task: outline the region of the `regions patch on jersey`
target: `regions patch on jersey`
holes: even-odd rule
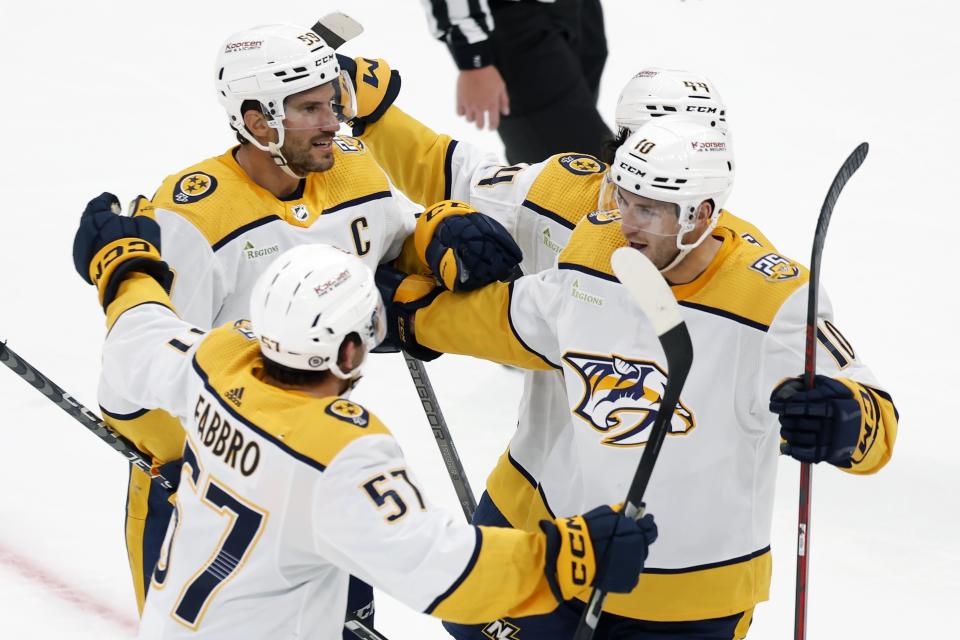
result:
[[[182,177],[176,184],[173,191],[173,200],[178,203],[183,204],[189,204],[200,200],[212,194],[217,189],[217,181],[215,177],[209,174],[202,172],[193,172]]]
[[[598,225],[609,224],[609,223],[621,220],[621,216],[618,210],[597,210],[587,215],[587,219],[593,224]]]
[[[762,274],[770,281],[780,281],[792,279],[798,277],[800,273],[799,267],[788,259],[774,253],[768,253],[757,260],[749,267]]]
[[[583,386],[583,395],[573,413],[602,436],[600,443],[607,446],[630,447],[643,445],[648,441],[652,425],[656,421],[667,379],[666,373],[654,361],[629,359],[614,355],[606,356],[586,353],[568,352],[563,355],[564,362],[576,372]],[[670,421],[668,434],[679,435],[687,433],[696,426],[694,415],[680,400]]]
[[[356,138],[348,136],[342,136],[338,135],[333,138],[333,141],[342,152],[347,153],[360,153],[365,151],[365,146],[363,142]]]
[[[359,427],[367,427],[369,423],[369,415],[366,409],[356,404],[344,399],[338,399],[328,405],[324,412],[337,419]]]
[[[568,154],[559,157],[558,161],[568,172],[578,175],[586,175],[600,173],[606,169],[605,165],[595,158],[589,155],[581,154]]]

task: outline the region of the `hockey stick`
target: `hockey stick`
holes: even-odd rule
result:
[[[668,364],[668,378],[653,427],[625,499],[624,514],[636,519],[644,515],[642,500],[693,360],[693,349],[689,334],[672,291],[655,266],[640,252],[632,248],[624,247],[615,251],[611,259],[613,270],[630,295],[648,318],[662,346]],[[574,634],[574,640],[591,640],[598,624],[606,594],[594,587]],[[598,568],[603,559],[598,559]]]
[[[816,364],[816,343],[820,265],[827,231],[833,209],[842,190],[851,176],[862,164],[870,147],[864,141],[847,158],[836,175],[827,193],[818,218],[809,268],[808,303],[805,340],[804,385],[808,390],[814,387]],[[801,463],[798,515],[794,640],[803,640],[806,636],[807,590],[809,559],[812,467],[810,463]]]
[[[25,381],[79,422],[103,441],[126,457],[128,462],[147,474],[153,482],[168,492],[173,492],[173,486],[169,480],[154,470],[148,456],[137,449],[135,445],[112,429],[95,414],[54,383],[45,375],[27,362],[3,342],[0,346],[0,361],[13,371]],[[388,640],[383,635],[354,618],[348,618],[345,622],[345,627],[361,640]]]
[[[444,462],[467,521],[471,523],[477,504],[467,477],[426,371],[423,362],[403,352],[407,366]]]
[[[322,38],[327,45],[336,50],[346,42],[358,36],[364,31],[359,22],[340,12],[334,12],[324,16],[312,26],[311,30]]]
[[[173,489],[172,483],[158,472],[152,470],[152,464],[148,456],[142,452],[130,441],[115,431],[88,409],[13,351],[5,342],[0,345],[0,361],[46,397],[74,418],[103,441],[127,458],[128,462],[150,476],[153,481],[170,493]]]

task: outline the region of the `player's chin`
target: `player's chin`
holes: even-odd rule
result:
[[[332,168],[334,164],[334,156],[332,151],[320,152],[315,151],[312,155],[310,168],[309,170],[313,172],[321,172],[326,171]]]

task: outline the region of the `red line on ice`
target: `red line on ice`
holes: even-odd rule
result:
[[[109,621],[132,633],[137,631],[137,622],[132,618],[105,604],[98,602],[89,595],[69,585],[50,573],[27,558],[11,550],[0,544],[0,563],[9,566],[28,579],[41,585],[58,597],[86,612],[91,613],[101,618]]]

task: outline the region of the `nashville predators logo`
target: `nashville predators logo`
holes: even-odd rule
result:
[[[608,210],[597,210],[590,213],[587,217],[592,224],[598,225],[602,225],[621,220],[621,215],[619,211],[615,209],[610,209]]]
[[[174,189],[173,199],[178,203],[183,204],[187,204],[195,202],[208,196],[213,193],[217,186],[217,181],[215,177],[209,174],[201,172],[195,172],[183,176],[177,183]]]
[[[369,423],[369,415],[366,409],[356,404],[344,399],[338,399],[331,403],[325,410],[327,414],[337,419],[359,427],[367,427]]]
[[[568,154],[560,157],[559,162],[566,170],[577,175],[586,175],[600,173],[605,170],[605,165],[593,157],[588,155],[580,154]]]
[[[584,385],[583,397],[573,412],[597,431],[606,435],[600,442],[607,446],[626,447],[645,445],[650,435],[650,429],[656,419],[667,380],[666,374],[656,363],[645,360],[633,360],[615,356],[606,356],[569,352],[562,359],[577,372]],[[694,416],[680,401],[674,410],[668,433],[674,435],[686,434],[696,426]]]

